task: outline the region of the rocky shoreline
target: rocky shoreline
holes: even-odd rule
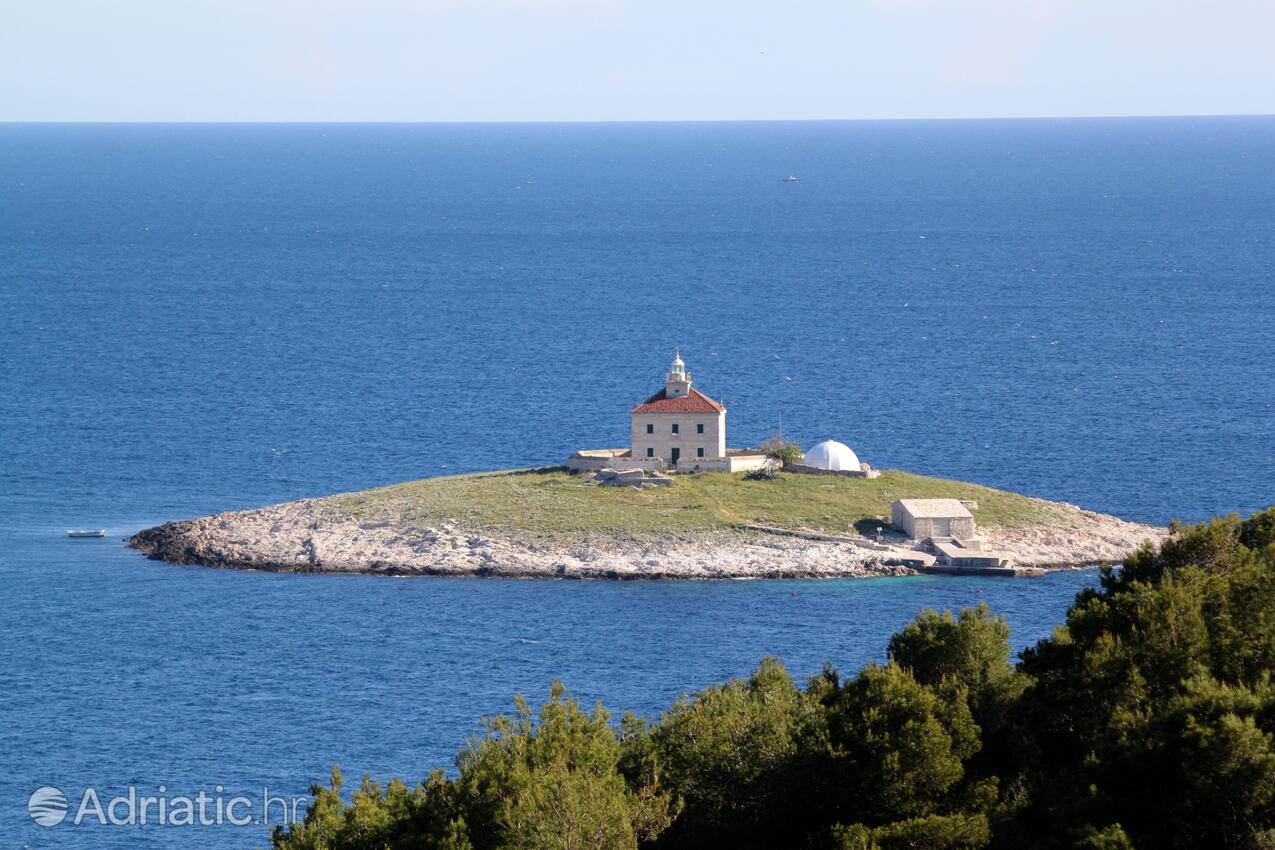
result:
[[[356,573],[395,576],[482,576],[516,578],[646,579],[828,578],[913,574],[897,555],[845,543],[812,540],[733,529],[662,535],[612,535],[596,532],[546,539],[518,532],[467,529],[453,521],[423,528],[389,519],[368,521],[334,517],[323,499],[312,499],[174,522],[138,532],[127,544],[156,560],[221,568],[308,573]],[[1160,541],[1168,534],[1165,528],[1134,523],[1058,503],[1058,517],[1047,526],[1008,530],[991,527],[979,529],[988,546],[1013,559],[1018,566],[1057,569],[1116,563],[1146,540]],[[887,536],[884,542],[912,549],[911,541]]]

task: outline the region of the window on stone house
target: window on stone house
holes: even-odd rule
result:
[[[650,434],[654,434],[654,427],[653,423],[647,423],[646,428],[646,433]]]
[[[697,427],[697,434],[704,434],[704,423],[698,423],[696,427]]]
[[[697,457],[704,457],[705,451],[703,447],[697,447]]]
[[[679,434],[679,423],[672,423],[671,429],[673,434]]]
[[[654,449],[649,446],[646,450],[646,455],[649,459],[654,456]]]

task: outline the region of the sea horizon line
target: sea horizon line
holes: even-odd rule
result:
[[[770,124],[919,123],[1093,121],[1110,121],[1275,118],[1275,113],[1166,113],[1162,114],[1091,114],[1012,116],[1000,115],[972,116],[908,116],[833,118],[718,118],[562,119],[280,119],[274,120],[230,119],[0,119],[0,126],[321,126],[378,126],[569,125]]]

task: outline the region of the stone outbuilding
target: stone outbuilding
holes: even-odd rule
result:
[[[900,499],[893,503],[891,513],[892,525],[917,540],[952,538],[960,540],[972,540],[976,537],[974,517],[959,499]]]

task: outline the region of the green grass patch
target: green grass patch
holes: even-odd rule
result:
[[[846,533],[854,524],[889,514],[891,503],[898,498],[954,498],[978,500],[976,519],[981,525],[1015,528],[1049,524],[1059,509],[1052,503],[978,485],[887,470],[874,480],[847,477],[785,474],[775,481],[746,481],[739,473],[706,473],[677,475],[671,487],[602,487],[584,476],[570,474],[558,467],[433,478],[332,497],[324,501],[330,518],[396,522],[406,527],[437,526],[449,521],[471,530],[513,530],[545,537],[594,532],[616,535],[640,536],[722,529],[752,523]]]

